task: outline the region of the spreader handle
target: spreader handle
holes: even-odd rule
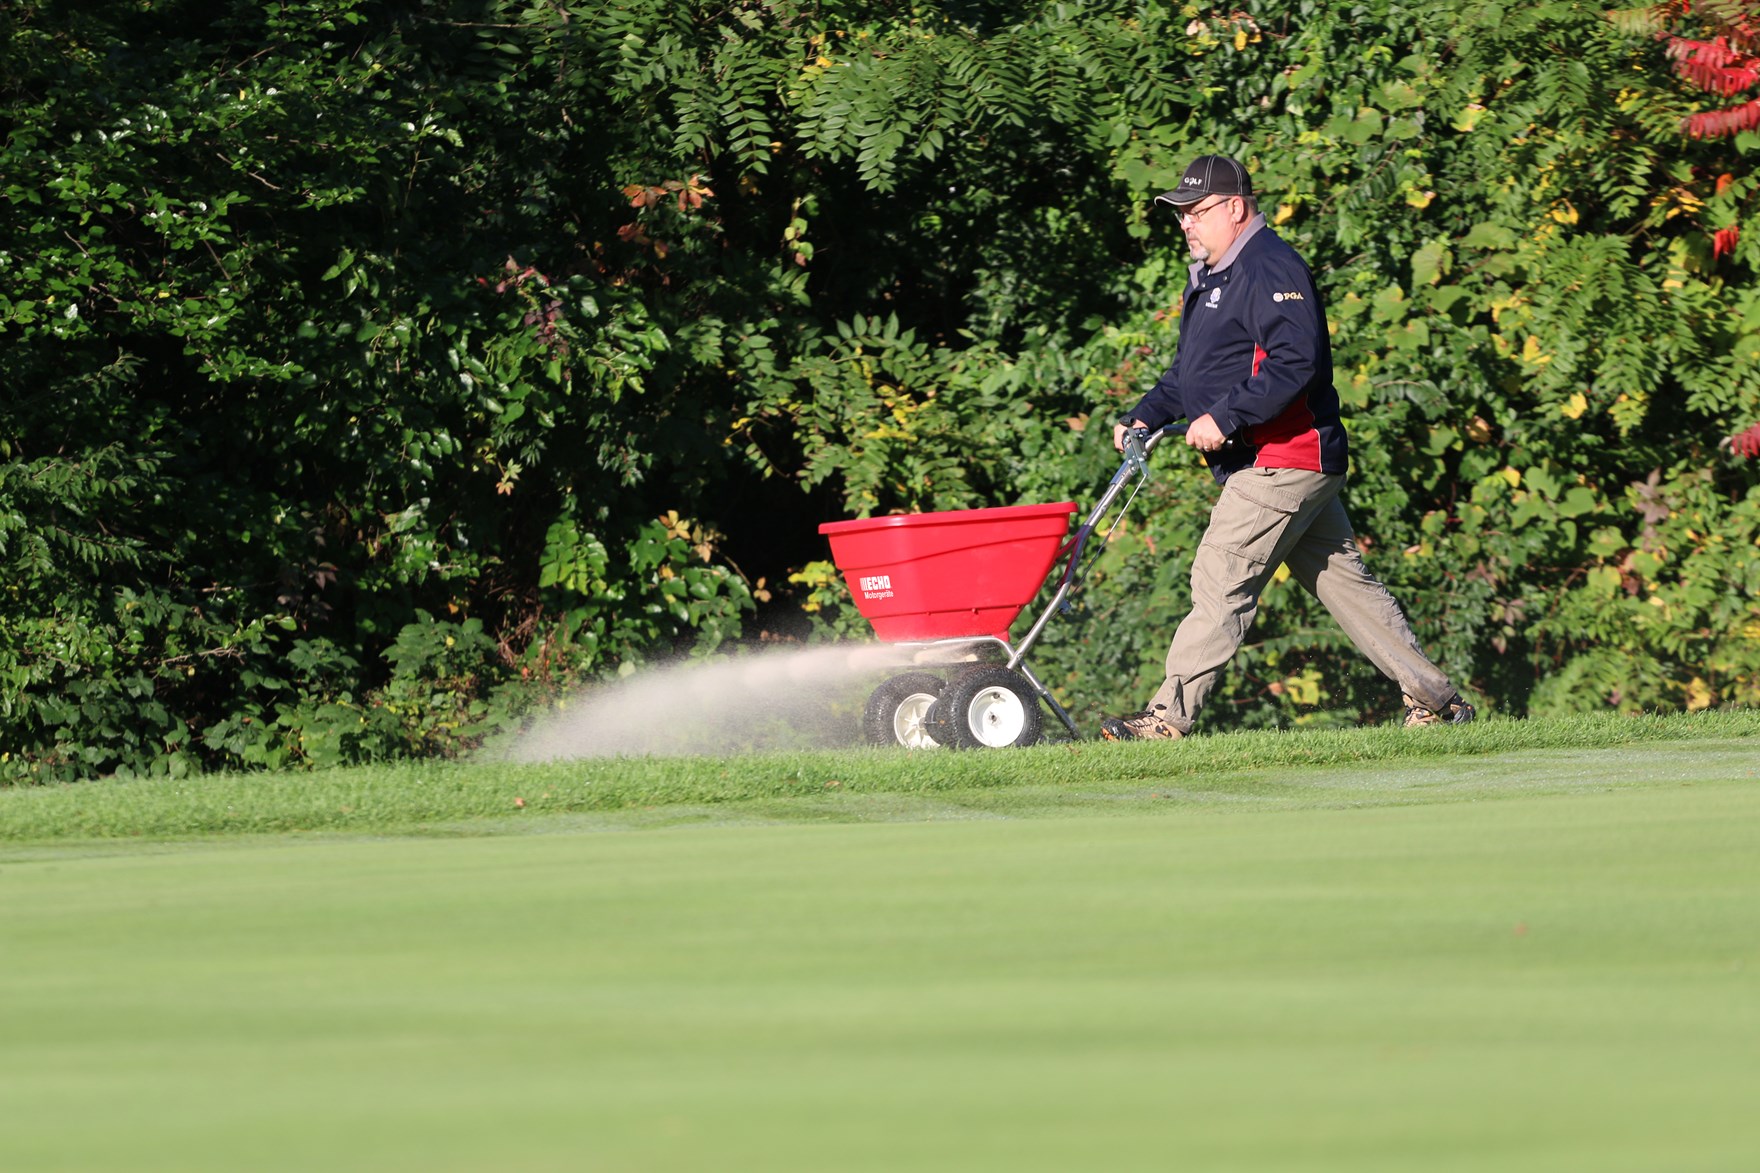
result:
[[[1183,423],[1165,425],[1158,430],[1145,427],[1131,427],[1126,429],[1124,440],[1126,467],[1131,473],[1140,474],[1144,472],[1147,456],[1166,437],[1183,434],[1189,425]]]

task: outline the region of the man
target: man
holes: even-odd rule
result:
[[[1206,155],[1190,163],[1177,187],[1155,201],[1176,210],[1194,261],[1184,296],[1179,342],[1171,367],[1114,429],[1114,446],[1122,450],[1127,426],[1155,429],[1182,418],[1190,421],[1184,442],[1200,451],[1223,488],[1191,567],[1192,610],[1178,627],[1166,659],[1166,678],[1143,712],[1102,721],[1102,735],[1113,740],[1176,739],[1191,733],[1198,711],[1252,623],[1263,590],[1280,563],[1324,604],[1362,653],[1403,690],[1407,726],[1472,721],[1475,711],[1421,651],[1397,602],[1363,564],[1340,497],[1349,455],[1332,374],[1329,335],[1316,285],[1303,259],[1265,224],[1244,167],[1226,156]]]

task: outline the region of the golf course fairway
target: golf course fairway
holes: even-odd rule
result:
[[[173,843],[68,843],[0,852],[1,1169],[24,1171],[533,1170],[1739,1170],[1756,1168],[1760,1127],[1760,786],[1746,776],[1640,779],[1674,749],[1659,745],[1606,754],[1607,783],[1567,792],[1317,809],[1231,809],[1225,804],[928,821],[584,828],[561,819],[514,834],[405,838],[260,836]]]

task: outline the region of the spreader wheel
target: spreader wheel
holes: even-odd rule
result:
[[[867,742],[876,745],[902,745],[908,748],[936,748],[940,744],[929,732],[925,719],[930,708],[945,687],[944,680],[926,673],[906,673],[882,682],[870,696],[864,712],[863,729]]]
[[[1041,739],[1042,717],[1037,693],[1020,674],[1002,666],[988,665],[969,668],[956,677],[941,695],[929,717],[929,732],[937,741],[958,748],[1000,748],[1032,745]]]

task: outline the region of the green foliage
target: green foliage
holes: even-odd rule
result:
[[[1727,147],[1685,143],[1675,131],[1680,104],[1654,47],[1573,6],[1478,6],[1434,20],[1423,5],[1382,4],[1335,15],[1310,11],[1241,84],[1217,89],[1202,118],[1219,143],[1242,141],[1273,221],[1306,253],[1329,293],[1337,363],[1353,439],[1352,509],[1364,529],[1370,563],[1413,613],[1427,646],[1452,673],[1493,705],[1516,712],[1751,703],[1760,614],[1745,568],[1753,558],[1752,473],[1721,454],[1717,441],[1757,414],[1746,260],[1716,262],[1709,236],[1747,199]],[[1388,715],[1395,699],[1309,600],[1275,586],[1217,707],[1221,721],[1297,723]],[[1144,697],[1160,676],[1160,647],[1185,604],[1175,569],[1198,535],[1199,512],[1185,505],[1153,516],[1142,548],[1123,547],[1111,582],[1097,575],[1092,592],[1124,596],[1157,632],[1139,640],[1109,611],[1097,615],[1099,633],[1072,638],[1065,671],[1077,699],[1092,711],[1114,701],[1080,688],[1096,655]],[[1658,546],[1729,553],[1651,565],[1642,554]]]
[[[672,344],[639,297],[586,250],[602,232],[568,214],[559,193],[573,177],[602,165],[551,88],[572,77],[571,97],[590,96],[593,79],[568,65],[567,27],[552,13],[489,3],[461,22],[443,4],[234,5],[212,26],[176,6],[102,16],[22,3],[6,76],[8,219],[0,250],[4,381],[24,391],[6,407],[4,549],[11,575],[4,662],[10,777],[367,760],[393,753],[457,751],[482,714],[411,692],[407,658],[394,655],[423,613],[460,613],[476,663],[436,675],[441,695],[483,696],[495,685],[552,687],[682,641],[711,647],[734,631],[750,593],[709,542],[657,541],[654,516],[698,499],[687,482],[648,483],[663,449],[664,410],[630,406]],[[548,519],[577,517],[628,562],[613,567],[614,602],[538,583]],[[565,271],[554,279],[515,252]]]
[[[1185,259],[1179,233],[1151,204],[1198,150],[1235,150],[1326,291],[1355,455],[1349,500],[1382,574],[1446,669],[1492,707],[1513,712],[1751,703],[1760,675],[1760,615],[1750,583],[1756,475],[1719,442],[1760,416],[1760,231],[1741,232],[1756,188],[1741,160],[1760,140],[1685,141],[1677,128],[1696,100],[1652,40],[1577,5],[1377,0],[1344,10],[1300,2],[1231,12],[1128,3],[1038,7],[622,1],[592,7],[379,0],[84,8],[22,0],[0,69],[0,275],[0,498],[2,774],[23,780],[462,753],[488,729],[580,681],[761,633],[863,634],[826,577],[816,523],[839,516],[1096,496],[1114,464],[1104,435],[1172,354]],[[1183,452],[1167,452],[1153,488],[1043,649],[1039,670],[1080,714],[1138,705],[1158,677],[1211,489]],[[1221,727],[1379,720],[1398,700],[1296,587],[1277,583],[1209,718]]]

